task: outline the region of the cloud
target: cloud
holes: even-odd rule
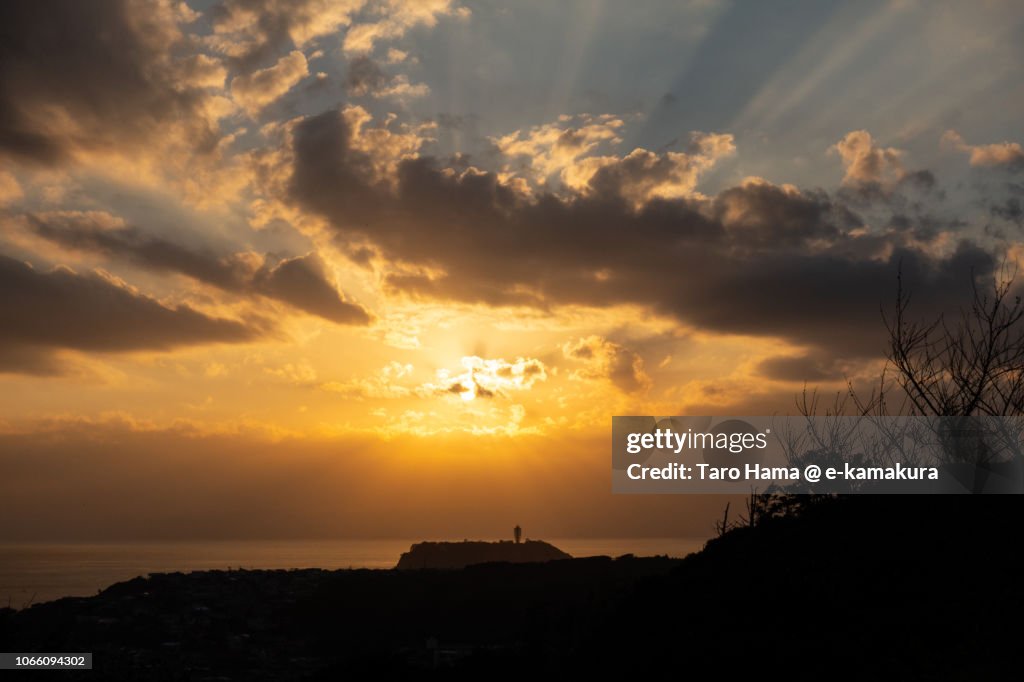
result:
[[[250,70],[251,66],[269,58],[282,46],[290,44],[300,48],[320,37],[336,32],[339,28],[351,25],[353,15],[367,4],[366,0],[224,0],[210,9],[214,33],[203,41],[213,49],[232,58],[236,66],[244,71]]]
[[[380,0],[371,4],[372,10],[379,16],[379,20],[355,24],[347,31],[343,44],[344,52],[351,54],[364,54],[372,50],[378,41],[399,38],[412,28],[417,26],[434,27],[441,16],[452,16],[464,18],[469,16],[469,9],[459,7],[451,0]]]
[[[576,116],[563,115],[556,122],[489,138],[497,150],[512,161],[504,167],[503,177],[517,175],[525,169],[525,176],[536,185],[553,190],[562,187],[578,194],[616,194],[638,206],[654,198],[676,198],[694,196],[700,175],[722,158],[735,152],[733,135],[693,132],[685,152],[666,151],[658,153],[638,148],[623,157],[593,154],[602,146],[613,146],[621,143],[625,120],[607,113],[597,116],[583,114]]]
[[[740,248],[769,247],[787,243],[796,247],[814,240],[830,240],[840,238],[843,232],[861,226],[860,219],[843,205],[832,201],[824,191],[803,191],[792,185],[776,185],[759,178],[747,178],[738,186],[724,190],[711,200],[707,211]]]
[[[643,360],[637,353],[619,344],[596,335],[587,337],[566,343],[563,347],[563,352],[566,357],[584,363],[586,369],[576,372],[575,376],[582,378],[597,378],[606,379],[626,393],[632,393],[649,389],[652,384],[650,377],[645,372]]]
[[[836,360],[825,355],[819,354],[785,355],[769,357],[758,364],[757,372],[761,375],[774,380],[793,382],[808,382],[841,380],[845,376],[842,368]]]
[[[0,167],[0,207],[3,207],[23,197],[23,191],[17,179],[10,173]]]
[[[1008,197],[1001,203],[995,204],[990,207],[991,214],[1007,221],[1015,223],[1019,227],[1024,227],[1024,204],[1019,197]]]
[[[558,122],[541,125],[525,130],[519,130],[489,139],[504,156],[515,159],[519,157],[527,162],[539,181],[546,181],[548,177],[571,167],[577,159],[587,154],[603,143],[619,143],[624,122],[621,118],[610,115],[591,116],[583,115],[577,117],[562,116]]]
[[[346,78],[346,88],[350,95],[358,97],[365,96],[382,88],[389,82],[389,78],[374,60],[365,56],[360,56],[349,62]]]
[[[1011,170],[1017,170],[1024,169],[1024,148],[1019,143],[1006,141],[999,143],[980,145],[971,145],[966,143],[961,135],[953,130],[948,130],[942,137],[943,144],[948,145],[955,149],[969,154],[970,166],[983,167],[1002,167]]]
[[[523,306],[640,304],[709,331],[781,338],[798,345],[824,349],[837,356],[875,356],[884,351],[884,335],[878,307],[891,299],[897,271],[902,266],[905,282],[916,289],[915,302],[922,315],[961,305],[972,272],[981,280],[991,277],[996,260],[992,252],[951,233],[925,244],[912,240],[907,231],[870,229],[842,201],[825,193],[753,180],[710,197],[651,198],[638,204],[625,198],[611,177],[609,191],[558,196],[546,191],[527,197],[497,174],[470,167],[446,167],[434,158],[419,156],[398,161],[391,184],[377,180],[371,151],[353,148],[353,131],[342,112],[331,111],[304,119],[294,130],[292,175],[289,192],[293,203],[330,221],[340,240],[366,239],[390,262],[418,265],[385,272],[385,284],[393,291],[416,297]]]
[[[42,348],[24,345],[0,339],[0,374],[7,373],[14,373],[42,377],[48,377],[64,375],[71,371],[70,365],[61,358],[51,348]]]
[[[231,82],[232,97],[244,108],[251,117],[256,117],[262,109],[285,94],[295,85],[309,74],[306,59],[302,52],[295,50],[284,56],[273,66],[248,74],[235,77]]]
[[[389,120],[389,127],[371,127],[372,115],[365,109],[357,105],[348,105],[341,111],[350,132],[349,143],[353,150],[361,154],[367,165],[363,170],[371,175],[373,181],[391,186],[397,182],[397,174],[400,163],[418,158],[421,147],[433,139],[430,135],[436,127],[435,123],[407,124],[395,124]]]
[[[320,387],[324,390],[359,399],[369,398],[373,399],[406,397],[413,393],[413,389],[400,383],[403,379],[407,379],[414,369],[412,365],[392,361],[387,365],[381,368],[376,374],[343,382],[331,381],[323,383]]]
[[[405,51],[392,47],[387,50],[385,61],[390,64],[396,64],[404,62],[409,59],[409,53]]]
[[[701,174],[715,165],[720,158],[735,152],[732,135],[694,132],[691,136],[693,151],[688,153],[668,151],[659,154],[648,150],[636,149],[621,159],[614,157],[595,157],[585,158],[573,168],[566,169],[563,176],[568,186],[586,193],[599,194],[615,193],[639,207],[653,199],[676,199],[696,196],[696,186]]]
[[[323,262],[314,252],[306,255],[284,260],[269,269],[265,266],[259,270],[253,280],[256,291],[290,304],[297,308],[340,324],[368,324],[371,317],[363,307],[344,300],[332,284],[327,281]]]
[[[222,61],[214,57],[201,53],[182,60],[181,65],[181,71],[187,81],[199,88],[212,88],[219,89],[223,88],[227,75],[227,70]]]
[[[547,368],[539,359],[519,358],[512,362],[508,362],[503,359],[486,359],[475,356],[466,356],[461,359],[462,371],[456,374],[446,369],[437,370],[437,383],[429,382],[419,387],[418,392],[422,395],[456,395],[467,401],[476,398],[492,398],[506,395],[513,391],[523,391],[531,389],[535,383],[547,380]]]
[[[260,331],[237,321],[208,316],[186,305],[169,307],[101,274],[80,275],[65,268],[58,268],[49,272],[40,272],[25,263],[0,254],[0,369],[7,371],[37,373],[51,366],[46,358],[57,349],[108,352],[143,350],[167,350],[182,346],[212,343],[236,343],[254,340],[262,335]]]
[[[366,56],[359,56],[350,62],[346,78],[346,88],[350,95],[357,97],[371,96],[377,98],[391,97],[402,98],[412,98],[425,96],[430,92],[429,87],[424,84],[412,84],[406,75],[399,75],[391,76],[385,73],[376,62]]]
[[[301,360],[297,362],[286,362],[280,365],[264,366],[263,371],[265,374],[290,385],[301,386],[308,386],[314,383],[317,378],[317,374],[314,368],[305,360]]]
[[[215,96],[204,90],[210,79],[209,63],[176,56],[175,48],[184,41],[180,27],[196,17],[186,5],[165,0],[97,0],[85,4],[76,0],[56,0],[48,3],[0,2],[0,144],[0,155],[52,165],[84,152],[109,150],[172,137],[193,148],[208,148],[216,143],[218,107],[214,103]]]
[[[214,34],[203,37],[202,44],[226,57],[239,72],[246,73],[276,57],[282,49],[292,46],[300,49],[326,36],[344,34],[343,49],[348,57],[370,54],[379,42],[399,39],[414,27],[434,27],[441,16],[466,18],[470,11],[459,7],[451,0],[222,0],[209,10]],[[390,48],[387,60],[396,64],[401,50]]]
[[[908,203],[907,195],[932,193],[937,183],[934,173],[927,170],[907,170],[903,162],[905,151],[896,148],[879,146],[867,130],[855,130],[850,132],[828,150],[841,156],[845,172],[838,194],[846,200],[861,206],[869,206],[877,203],[890,204],[892,208],[905,207]],[[942,199],[943,193],[938,191],[936,197]]]
[[[373,93],[375,97],[382,98],[388,97],[392,98],[407,99],[423,97],[430,93],[430,89],[426,84],[420,83],[411,83],[407,76],[400,74],[393,77],[384,88],[378,90]]]
[[[876,144],[869,132],[864,129],[850,132],[830,149],[839,153],[846,171],[842,182],[849,185],[893,183],[901,178],[904,173],[902,161],[903,151],[892,147],[882,147]]]
[[[371,316],[364,308],[346,300],[328,280],[323,262],[315,253],[279,260],[249,252],[220,256],[208,251],[188,247],[145,233],[136,227],[126,226],[123,221],[106,213],[52,212],[28,215],[28,222],[35,233],[67,249],[99,253],[124,259],[150,270],[179,273],[222,290],[243,295],[261,295],[284,302],[298,309],[340,324],[368,324]]]
[[[222,259],[210,252],[186,247],[159,237],[149,235],[138,228],[126,225],[123,219],[106,212],[54,211],[29,214],[25,218],[34,233],[66,249],[96,253],[122,258],[140,266],[157,271],[176,272],[225,290],[240,290],[246,277],[246,271],[253,266],[242,259]]]

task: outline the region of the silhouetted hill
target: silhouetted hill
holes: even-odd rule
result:
[[[62,678],[161,680],[208,679],[264,680],[365,678],[382,674],[425,676],[484,670],[557,656],[578,646],[593,625],[590,616],[605,610],[610,602],[625,595],[640,578],[667,574],[680,560],[667,558],[598,557],[537,563],[489,563],[458,570],[343,570],[213,571],[160,574],[116,584],[95,597],[62,599],[15,612],[0,612],[0,641],[8,651],[93,652],[97,672],[57,673]]]
[[[506,541],[493,542],[475,541],[451,542],[423,542],[412,545],[410,551],[402,554],[396,567],[400,570],[421,569],[452,569],[463,568],[470,565],[493,562],[526,563],[570,559],[570,555],[548,543],[541,541],[527,540],[521,543]]]
[[[596,629],[575,662],[597,674],[626,674],[692,666],[721,670],[726,677],[773,672],[791,679],[905,679],[979,680],[1018,677],[1019,626],[1024,600],[1016,525],[1024,508],[1020,496],[859,496],[824,500],[806,507],[798,517],[773,519],[753,528],[743,528],[709,541],[702,552],[690,556],[670,574],[641,581],[632,597],[616,604],[614,623],[651,623],[650,627]],[[674,650],[683,642],[687,650],[685,665]],[[643,651],[636,659],[617,654],[623,651]],[[668,617],[670,626],[652,625]]]
[[[798,514],[730,532],[684,560],[624,557],[559,560],[542,563],[486,563],[459,570],[221,571],[159,575],[118,584],[90,599],[65,599],[16,612],[0,610],[0,647],[10,651],[93,651],[98,669],[90,679],[330,679],[375,677],[430,679],[516,679],[555,675],[597,679],[684,676],[707,670],[728,680],[744,674],[787,679],[1015,679],[1024,593],[1017,552],[1020,497],[858,497],[806,504]]]

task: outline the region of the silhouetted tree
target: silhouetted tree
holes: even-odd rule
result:
[[[900,462],[910,467],[919,463],[922,448],[938,448],[938,456],[946,462],[988,466],[1009,459],[1024,461],[1021,445],[1024,422],[1019,419],[988,419],[992,417],[1024,417],[1024,303],[1012,292],[1016,273],[1004,267],[992,281],[981,285],[973,275],[971,303],[954,314],[941,314],[929,319],[914,316],[901,272],[897,276],[895,307],[890,311],[882,310],[882,319],[889,336],[885,364],[875,389],[865,397],[848,381],[847,395],[837,394],[831,404],[822,404],[817,392],[804,390],[796,399],[797,410],[807,421],[800,427],[789,426],[782,440],[791,464],[801,466],[811,461],[825,466],[847,461],[859,467]],[[761,520],[800,512],[811,501],[791,497],[800,485],[788,486],[782,494],[760,500]],[[847,415],[875,421],[872,440],[866,442],[856,420],[842,419]],[[893,416],[918,416],[930,418],[923,423],[889,419]],[[852,481],[850,492],[861,486]]]
[[[980,291],[977,281],[972,277],[972,302],[951,319],[942,314],[931,320],[914,319],[910,314],[911,296],[904,290],[902,274],[898,274],[895,310],[883,318],[889,337],[887,364],[882,374],[879,387],[866,402],[859,400],[856,391],[850,391],[861,413],[888,413],[887,399],[892,393],[886,381],[893,375],[905,398],[895,414],[950,417],[983,415],[990,416],[1018,416],[1024,413],[1024,309],[1020,296],[1011,295],[1015,273],[1004,269],[988,291]]]

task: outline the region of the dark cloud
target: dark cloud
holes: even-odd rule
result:
[[[836,192],[834,203],[856,207],[857,219],[864,223],[882,227],[867,233],[861,233],[856,240],[845,240],[849,255],[878,259],[896,248],[919,249],[924,245],[937,245],[939,239],[948,239],[949,235],[963,233],[968,226],[966,222],[950,213],[945,206],[946,190],[940,187],[934,174],[929,170],[901,171],[899,178],[893,181],[861,181],[844,183]]]
[[[43,273],[20,261],[0,255],[0,363],[2,370],[35,373],[53,373],[57,366],[46,358],[49,353],[60,348],[88,351],[166,350],[182,346],[219,342],[230,343],[249,341],[260,336],[260,331],[237,321],[208,316],[186,305],[171,308],[97,275],[80,275],[62,268]]]
[[[1017,197],[1007,197],[1003,203],[990,206],[992,215],[1014,223],[1019,227],[1024,226],[1024,210],[1021,199]]]
[[[777,249],[781,244],[798,247],[810,240],[835,241],[843,231],[862,225],[861,219],[844,205],[832,201],[823,190],[795,193],[768,183],[749,183],[742,186],[725,190],[715,197],[712,203],[711,213],[717,223],[730,233],[731,240],[742,248],[765,247]]]
[[[47,164],[59,162],[76,149],[101,149],[126,143],[137,143],[167,124],[188,126],[190,139],[198,148],[215,145],[217,138],[204,116],[196,115],[205,96],[200,88],[191,86],[181,79],[188,65],[168,58],[174,42],[170,11],[127,0],[54,0],[44,3],[21,0],[0,2],[0,153]]]
[[[97,217],[86,214],[65,213],[61,214],[29,215],[28,220],[35,233],[63,247],[76,250],[94,252],[126,259],[140,266],[157,271],[177,272],[226,290],[241,290],[248,276],[243,262],[219,257],[211,252],[189,248],[158,237],[152,236],[135,227],[110,227],[101,223]]]
[[[832,381],[844,378],[843,368],[833,359],[819,354],[807,354],[796,356],[776,356],[768,358],[760,363],[757,368],[758,373],[768,378],[783,381],[800,382]]]
[[[939,188],[937,179],[931,171],[923,169],[912,171],[900,171],[899,178],[893,181],[883,181],[870,179],[844,183],[837,192],[837,196],[850,204],[863,207],[875,204],[905,210],[909,207],[914,207],[921,197],[927,197],[931,202],[945,200],[945,191]]]
[[[52,350],[18,344],[0,339],[0,373],[8,372],[38,376],[58,376],[66,373],[68,369],[63,361],[53,354]]]
[[[111,227],[98,224],[95,219],[86,215],[59,214],[42,216],[30,215],[29,222],[37,234],[65,247],[123,258],[151,270],[179,273],[229,292],[245,295],[260,295],[279,300],[306,312],[342,324],[367,324],[370,320],[370,314],[359,305],[346,301],[328,280],[321,260],[315,253],[276,262],[264,257],[262,266],[256,266],[243,254],[219,256],[211,252],[182,246],[164,239],[146,234],[134,227]]]
[[[498,393],[476,383],[474,383],[468,386],[460,381],[455,381],[440,389],[439,392],[443,394],[459,395],[460,396],[468,392],[472,392],[475,397],[488,399],[497,397]]]
[[[271,268],[262,268],[253,279],[258,292],[290,304],[297,308],[340,324],[366,324],[370,322],[370,316],[364,308],[344,300],[327,280],[322,261],[315,253],[284,260]]]
[[[372,58],[361,56],[350,60],[346,75],[345,84],[347,93],[353,97],[414,96],[425,94],[429,89],[423,84],[412,85],[405,74],[387,74]]]
[[[899,183],[904,186],[912,187],[922,191],[928,192],[935,188],[937,184],[936,176],[930,171],[926,170],[916,170],[918,171],[908,172],[900,179]]]
[[[461,382],[454,382],[443,389],[442,392],[446,393],[459,395],[465,392],[470,389],[462,384]]]
[[[933,242],[945,232],[957,232],[967,227],[967,223],[959,219],[953,218],[940,218],[926,214],[909,214],[894,212],[888,218],[887,226],[890,231],[887,237],[891,243],[902,237],[922,243]]]
[[[892,300],[899,267],[915,292],[915,304],[924,315],[960,304],[970,289],[970,276],[990,277],[996,261],[991,253],[965,240],[949,257],[937,258],[901,237],[850,229],[860,226],[858,216],[826,193],[751,183],[728,190],[710,200],[652,199],[636,206],[613,189],[563,199],[546,193],[527,199],[486,171],[447,172],[431,157],[401,162],[393,187],[373,184],[370,159],[350,146],[350,131],[337,111],[305,119],[295,130],[292,199],[303,207],[328,217],[347,240],[355,235],[373,242],[387,258],[432,266],[444,275],[394,274],[386,282],[393,288],[413,295],[506,305],[532,305],[641,303],[708,330],[784,338],[840,356],[876,356],[885,350],[879,307]]]
[[[357,57],[349,63],[345,84],[349,94],[359,97],[371,94],[385,88],[392,80],[379,66],[376,62],[367,57]]]

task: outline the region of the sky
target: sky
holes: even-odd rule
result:
[[[885,361],[883,313],[901,271],[916,313],[934,315],[963,305],[972,288],[1018,266],[1024,222],[1024,7],[1010,0],[821,2],[530,0],[97,0],[0,3],[0,467],[0,536],[12,539],[153,539],[327,537],[496,537],[519,522],[530,537],[709,535],[723,497],[612,496],[608,450],[612,415],[766,415],[791,413],[804,387],[827,395],[874,384]]]

